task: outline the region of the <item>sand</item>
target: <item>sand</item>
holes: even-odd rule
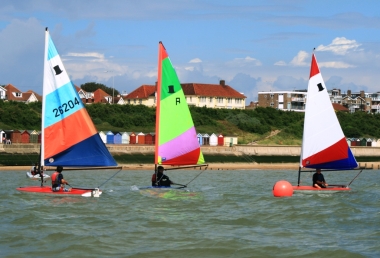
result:
[[[299,163],[210,163],[207,168],[209,170],[244,170],[249,169],[256,170],[254,169],[261,170],[298,170]],[[154,164],[121,164],[124,170],[154,170]],[[0,166],[0,171],[15,170],[20,170],[25,171],[29,170],[32,166]],[[380,162],[368,162],[364,163],[359,163],[361,167],[367,166],[367,168],[380,169]],[[168,165],[164,168],[170,168]],[[201,169],[199,168],[192,168],[195,169]],[[204,169],[204,167],[201,168]]]

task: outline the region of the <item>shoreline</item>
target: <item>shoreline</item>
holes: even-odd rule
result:
[[[250,169],[255,170],[259,169],[264,170],[294,170],[298,171],[299,167],[299,162],[295,163],[209,163],[207,168],[203,167],[187,168],[192,169],[198,170],[202,169],[213,170],[245,170]],[[154,171],[154,164],[120,164],[123,170],[149,170]],[[30,166],[0,166],[0,171],[14,171],[18,170],[27,171],[32,167]],[[375,170],[380,168],[380,162],[367,162],[363,163],[358,163],[362,169],[363,167],[375,169]],[[163,166],[169,170],[170,170],[170,166]]]

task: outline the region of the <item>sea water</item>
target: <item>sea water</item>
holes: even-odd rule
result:
[[[40,184],[36,181],[32,181],[25,176],[26,171],[0,171],[1,186],[0,191],[0,257],[207,257],[380,257],[380,170],[366,170],[352,183],[350,192],[327,194],[309,194],[295,193],[292,197],[280,198],[273,197],[272,190],[274,183],[284,179],[295,185],[298,175],[298,171],[252,170],[206,170],[190,183],[187,191],[180,191],[169,194],[161,194],[137,189],[150,184],[152,171],[122,171],[110,180],[116,171],[64,171],[63,175],[73,187],[95,187],[102,184],[103,194],[98,198],[50,196],[18,192],[16,187]],[[199,174],[201,170],[176,170],[165,172],[174,182],[186,184]],[[330,184],[349,183],[358,171],[343,172],[324,172],[326,180]],[[312,173],[302,173],[303,184],[310,184]]]

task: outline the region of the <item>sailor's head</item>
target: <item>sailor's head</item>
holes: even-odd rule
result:
[[[62,166],[57,166],[56,171],[58,172],[62,172],[63,168]]]
[[[316,171],[317,173],[321,173],[321,169],[317,169]]]
[[[163,166],[159,166],[158,165],[157,170],[159,173],[163,173],[164,169],[164,167]]]

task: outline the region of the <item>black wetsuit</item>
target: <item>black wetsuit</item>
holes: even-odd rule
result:
[[[314,172],[313,179],[313,187],[316,184],[323,188],[327,187],[323,184],[318,184],[317,181],[324,182],[325,182],[325,181],[324,177],[322,173],[318,174],[317,171],[315,174]]]

